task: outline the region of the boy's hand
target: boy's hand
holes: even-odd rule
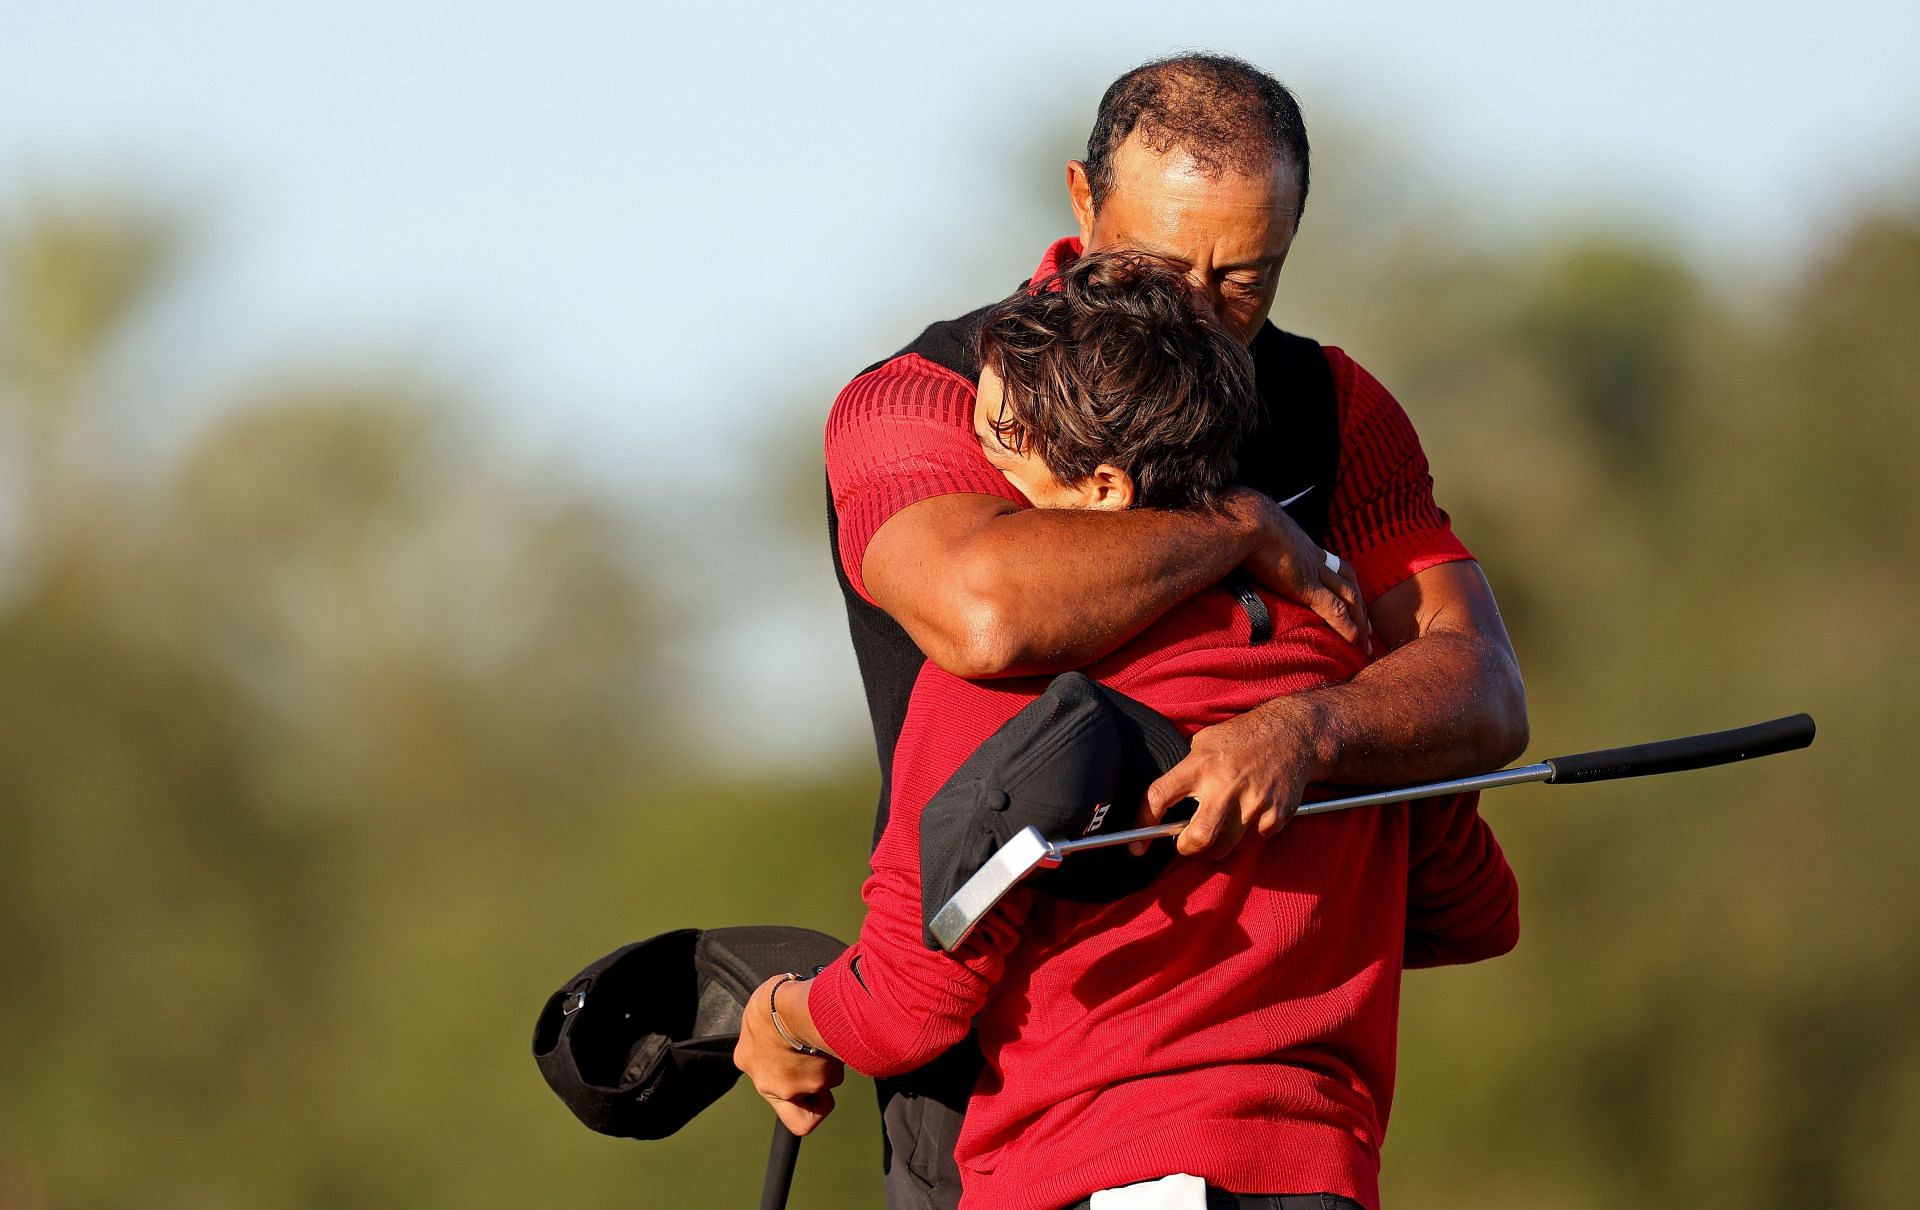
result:
[[[735,1066],[746,1074],[762,1097],[768,1100],[780,1120],[798,1137],[808,1134],[832,1112],[835,1102],[831,1089],[844,1082],[844,1064],[830,1055],[807,1055],[794,1051],[773,1027],[770,1009],[771,995],[783,977],[777,976],[758,987],[745,1006],[734,1057]]]

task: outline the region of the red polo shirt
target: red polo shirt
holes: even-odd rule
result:
[[[839,527],[840,554],[852,587],[870,602],[863,580],[863,557],[873,534],[901,508],[934,496],[957,493],[993,494],[1023,505],[1027,503],[983,457],[972,424],[975,383],[914,353],[894,358],[854,380],[839,394],[826,425],[825,456]],[[1354,566],[1362,591],[1369,601],[1427,567],[1473,557],[1452,532],[1447,514],[1435,504],[1427,460],[1405,411],[1376,379],[1338,348],[1324,350],[1335,386],[1339,416],[1339,471],[1330,508],[1328,546]],[[1037,283],[1080,254],[1080,240],[1071,237],[1053,243],[1032,278]]]
[[[812,1020],[831,1049],[856,1069],[878,1077],[903,1073],[937,1057],[976,1025],[986,1063],[955,1150],[968,1210],[1054,1210],[1103,1189],[1183,1171],[1238,1192],[1332,1192],[1376,1207],[1379,1158],[1393,1087],[1401,967],[1471,961],[1505,952],[1518,937],[1515,879],[1471,796],[1296,819],[1272,842],[1244,841],[1223,861],[1179,859],[1148,889],[1109,905],[1076,904],[1016,889],[954,955],[927,950],[922,940],[918,823],[928,801],[985,738],[1045,689],[1044,679],[965,682],[928,663],[919,675],[895,756],[892,810],[862,893],[868,911],[856,944],[813,983]],[[1227,591],[1206,590],[1086,672],[1157,709],[1191,733],[1281,696],[1349,678],[1362,659],[1306,610],[1267,594],[1276,638],[1250,647],[1247,616]]]

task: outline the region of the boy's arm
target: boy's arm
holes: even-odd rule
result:
[[[923,1066],[963,1039],[1002,975],[1034,901],[1031,889],[1015,888],[953,954],[927,948],[924,939],[920,880],[918,811],[902,811],[899,800],[873,860],[873,871],[861,891],[867,910],[855,945],[806,985],[783,989],[780,1002],[783,1019],[791,1003],[804,1013],[819,1044],[864,1074],[882,1078]]]
[[[941,682],[951,708],[942,727],[921,732],[899,753],[893,807],[861,893],[867,909],[856,943],[812,980],[763,983],[746,1005],[735,1060],[790,1128],[804,1135],[832,1110],[832,1088],[840,1082],[842,1061],[871,1076],[889,1076],[922,1066],[963,1039],[1000,978],[1031,908],[1033,892],[1019,887],[1002,900],[953,955],[924,945],[920,872],[920,817],[935,788],[1031,696],[970,685],[929,667],[914,692],[921,694],[929,677]],[[827,1052],[817,1057],[796,1053],[771,1021],[775,993],[782,1026],[801,1044]]]
[[[896,1075],[923,1066],[962,1040],[1005,969],[1005,956],[1018,944],[1033,892],[1017,888],[992,911],[954,955],[928,949],[923,945],[918,868],[918,812],[896,811],[874,857],[874,870],[862,890],[868,911],[855,944],[811,980],[770,979],[754,992],[744,1009],[734,1060],[789,1129],[804,1136],[834,1109],[832,1089],[841,1083],[844,1063],[874,1078]],[[796,1052],[772,1021],[776,994],[780,1023],[797,1042],[825,1053],[814,1057]]]
[[[768,980],[755,995],[759,1010],[747,1009],[754,1024],[773,1030],[768,1001],[775,998],[782,1025],[801,1042],[854,1065],[861,1072],[881,1079],[923,1066],[963,1039],[1001,975],[1031,900],[1024,897],[1016,907],[998,906],[955,955],[935,954],[919,945],[920,920],[913,918],[911,942],[873,921],[874,899],[869,897],[869,916],[857,943],[813,980]],[[814,1016],[815,989],[826,988],[820,997],[828,1022],[824,1027]]]

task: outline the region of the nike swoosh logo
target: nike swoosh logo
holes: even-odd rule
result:
[[[1310,493],[1316,485],[1309,485],[1307,488],[1284,500],[1278,502],[1281,507],[1286,507],[1300,500]]]

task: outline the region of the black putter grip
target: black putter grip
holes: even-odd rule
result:
[[[1802,713],[1736,729],[1649,743],[1549,758],[1544,761],[1552,770],[1548,783],[1565,784],[1611,780],[1703,768],[1809,747],[1816,733],[1812,716]]]
[[[797,1160],[801,1139],[776,1118],[760,1206],[762,1210],[785,1210]]]

